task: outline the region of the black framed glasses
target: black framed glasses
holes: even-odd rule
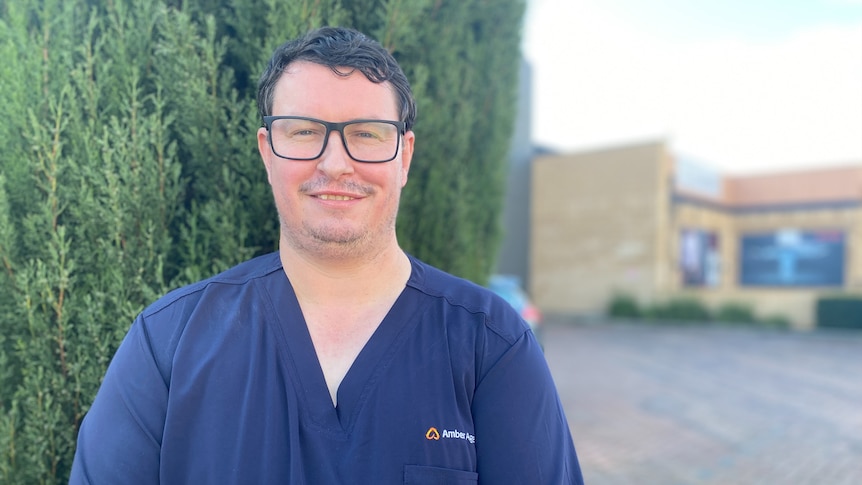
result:
[[[362,119],[338,123],[334,123],[307,117],[291,116],[263,116],[263,123],[268,132],[269,143],[274,154],[278,157],[293,160],[311,160],[319,158],[325,150],[332,130],[339,132],[344,147],[348,155],[355,161],[369,163],[378,163],[392,161],[398,153],[401,136],[405,131],[405,123],[400,121]]]

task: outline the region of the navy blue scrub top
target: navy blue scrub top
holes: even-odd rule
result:
[[[70,483],[255,484],[557,484],[582,483],[581,472],[563,411],[539,344],[515,311],[493,293],[411,258],[412,273],[406,287],[343,379],[334,408],[292,286],[282,269],[277,252],[248,261],[210,279],[169,293],[139,315],[114,357],[95,400],[81,426]]]

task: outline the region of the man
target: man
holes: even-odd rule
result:
[[[71,483],[366,484],[427,483],[540,484],[582,483],[581,473],[561,405],[538,343],[514,310],[490,292],[428,266],[402,252],[396,239],[395,220],[401,191],[406,183],[414,148],[415,103],[405,76],[387,50],[354,30],[322,28],[277,49],[259,84],[258,102],[264,126],[257,133],[258,146],[274,196],[281,226],[279,252],[248,261],[212,278],[172,292],[141,312],[118,351],[80,431]]]

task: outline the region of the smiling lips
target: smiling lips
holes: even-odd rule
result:
[[[316,196],[318,198],[322,200],[337,201],[344,201],[353,200],[357,198],[348,196],[343,195],[325,194],[321,194]]]

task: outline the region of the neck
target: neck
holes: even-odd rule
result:
[[[312,304],[331,304],[335,302],[342,304],[371,304],[383,295],[389,295],[393,292],[400,293],[411,273],[411,264],[406,255],[394,240],[383,249],[372,254],[352,255],[348,257],[343,254],[338,256],[314,254],[291,246],[282,238],[280,252],[280,257],[285,272],[288,276],[301,303]]]

